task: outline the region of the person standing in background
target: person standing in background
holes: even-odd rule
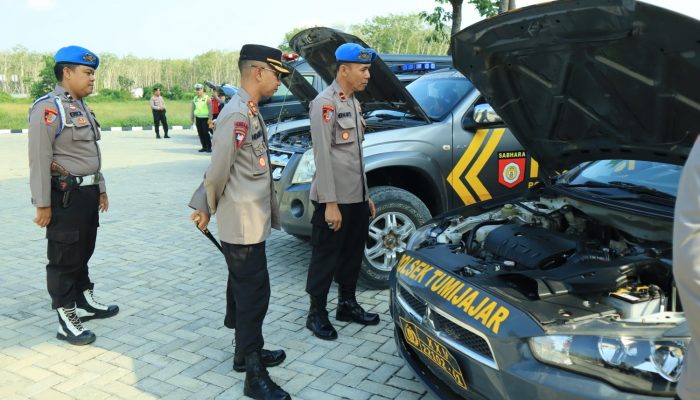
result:
[[[207,152],[211,153],[211,139],[209,135],[209,128],[211,124],[213,116],[212,101],[204,92],[204,86],[200,83],[195,84],[196,96],[192,99],[191,116],[191,122],[195,124],[202,147],[198,152]]]
[[[160,139],[159,128],[160,123],[162,122],[164,133],[164,138],[170,138],[168,135],[168,127],[166,115],[166,110],[164,101],[162,97],[160,88],[153,88],[153,95],[150,100],[150,105],[152,110],[155,130],[157,139]]]

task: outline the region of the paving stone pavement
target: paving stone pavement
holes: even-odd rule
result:
[[[244,374],[232,371],[232,331],[223,327],[227,270],[223,257],[189,220],[190,209],[185,206],[207,167],[208,155],[196,151],[200,146],[193,130],[174,131],[172,140],[155,140],[153,132],[104,132],[101,144],[110,210],[102,215],[96,249],[90,265],[90,277],[96,284],[96,297],[104,303],[118,303],[122,311],[112,319],[88,321],[85,325],[99,336],[94,344],[77,348],[55,339],[57,321],[55,313],[51,309],[45,281],[46,248],[45,231],[33,224],[34,210],[30,203],[26,134],[0,134],[0,233],[0,399],[242,399]],[[267,347],[286,349],[287,362],[269,370],[272,377],[297,399],[432,399],[396,352],[388,309],[388,291],[360,289],[359,300],[370,310],[381,314],[381,324],[369,328],[335,321],[340,338],[332,343],[314,338],[304,326],[308,301],[304,287],[310,249],[308,244],[278,231],[266,243],[273,296],[263,329]],[[329,309],[336,305],[336,287],[331,289]]]

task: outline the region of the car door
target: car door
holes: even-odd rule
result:
[[[539,170],[537,163],[525,150],[480,94],[476,90],[472,95],[466,98],[462,108],[455,108],[453,128],[453,167],[447,177],[448,184],[452,189],[450,208],[471,204],[496,198],[503,195],[523,192],[537,182]]]

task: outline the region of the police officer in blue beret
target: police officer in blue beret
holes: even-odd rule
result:
[[[95,72],[99,65],[99,56],[80,46],[67,46],[59,50],[54,57],[54,72],[58,83],[53,91],[36,100],[30,108],[28,142],[32,203],[36,208],[35,224],[46,229],[48,263],[46,267],[48,292],[58,316],[58,338],[74,345],[84,345],[95,341],[95,334],[83,327],[82,322],[90,319],[112,317],[120,310],[116,305],[106,305],[96,302],[93,291],[94,285],[89,278],[88,263],[94,251],[99,218],[97,213],[108,211],[109,204],[104,177],[101,173],[101,153],[97,142],[100,138],[100,127],[94,115],[82,100],[94,90]]]
[[[375,51],[353,43],[347,43],[338,47],[335,53],[337,64],[336,77],[332,84],[315,98],[310,106],[311,132],[316,169],[309,194],[315,208],[312,218],[312,253],[308,272],[306,290],[310,297],[310,306],[306,326],[318,337],[325,340],[337,339],[337,332],[329,321],[326,306],[329,289],[334,277],[338,285],[338,303],[335,320],[353,322],[365,325],[375,325],[379,323],[379,315],[365,311],[357,302],[355,294],[364,249],[368,234],[369,218],[374,217],[376,209],[368,194],[367,180],[364,167],[362,145],[366,123],[362,115],[360,104],[354,94],[365,90],[370,78],[370,65],[377,55]]]

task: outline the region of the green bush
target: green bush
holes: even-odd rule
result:
[[[118,89],[120,90],[108,89],[104,88],[99,90],[99,94],[90,97],[90,101],[98,102],[102,102],[109,101],[107,102],[120,101],[127,101],[134,100],[130,92],[126,90]]]
[[[171,100],[192,100],[195,95],[195,92],[185,91],[180,85],[175,85],[168,90],[161,90],[164,97]]]
[[[0,92],[0,103],[4,103],[13,102],[15,99],[9,94],[5,92],[1,91]]]

